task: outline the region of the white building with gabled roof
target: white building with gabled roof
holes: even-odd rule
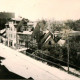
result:
[[[5,24],[6,28],[6,32],[7,44],[9,47],[13,47],[14,49],[16,46],[16,40],[17,28],[18,23],[23,19],[21,18],[19,18],[15,19],[17,18],[13,18],[10,20]]]

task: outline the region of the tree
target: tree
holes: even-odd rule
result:
[[[75,21],[75,26],[76,24],[75,29],[76,31],[80,31],[80,19]]]
[[[5,25],[8,20],[9,19],[2,18],[4,19],[0,19],[0,30],[4,29],[5,27]]]
[[[78,59],[78,52],[80,52],[80,37],[79,39],[80,36],[73,36],[69,41],[70,53],[70,62],[75,65],[80,66],[80,60],[79,62],[80,59]],[[77,62],[79,63],[76,63]]]
[[[32,34],[32,37],[35,38],[38,44],[38,48],[41,48],[41,41],[44,35],[43,32],[44,29],[47,29],[45,28],[46,24],[46,21],[44,20],[40,21],[39,21],[36,26]]]
[[[47,22],[48,28],[53,34],[55,31],[61,31],[61,30],[64,26],[62,22],[58,21],[49,21]]]
[[[62,48],[56,43],[52,46],[54,47],[49,47],[49,49],[48,49],[50,53],[50,56],[52,56],[59,59],[62,59],[62,55],[63,57],[62,52]]]
[[[31,39],[28,43],[29,48],[34,49],[34,50],[38,49],[38,45],[35,39]]]
[[[30,20],[24,18],[18,23],[17,30],[18,32],[22,32],[26,30],[27,24],[29,21]],[[25,25],[26,25],[26,26],[25,27]]]
[[[65,23],[65,25],[70,27],[70,29],[72,29],[76,31],[80,31],[80,19],[75,21],[71,20],[67,20]]]
[[[44,59],[48,59],[46,55],[49,55],[51,53],[49,51],[45,50],[46,51],[40,50],[34,50],[36,51],[31,54],[41,58],[38,58],[38,59],[43,58]],[[41,59],[41,60],[42,60],[43,59]]]

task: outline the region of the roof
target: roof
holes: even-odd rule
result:
[[[0,30],[0,32],[1,34],[5,32],[6,30],[7,29],[4,29]]]
[[[4,46],[4,45],[0,43],[0,56],[4,57],[5,59],[6,60],[2,61],[2,64],[6,66],[9,70],[10,71],[15,73],[26,78],[32,77],[34,80],[80,80],[80,78],[74,76],[69,74],[68,73],[61,70],[57,68],[49,66],[48,65],[34,59],[30,58],[30,57],[25,55],[10,48],[6,46]]]
[[[79,34],[80,36],[80,31],[71,31],[70,34],[78,36]]]
[[[29,32],[31,31],[24,31],[22,32],[18,32],[18,34],[30,34],[31,36],[32,32],[33,31]]]
[[[47,33],[43,35],[45,36],[42,38],[41,43],[44,43],[46,39],[47,39],[50,34],[50,32]]]
[[[32,30],[31,32],[29,31],[23,31],[23,34],[32,34]]]
[[[46,43],[51,37],[51,35],[49,35],[45,41]]]
[[[20,48],[22,49],[17,49],[17,51],[23,51],[28,49],[30,48]]]
[[[34,23],[33,22],[29,22],[26,24],[30,25],[34,25]]]
[[[19,17],[17,18],[12,18],[11,20],[17,21],[21,21],[23,19]]]
[[[4,30],[0,30],[0,34],[4,39],[6,36],[6,29],[2,29]]]
[[[44,36],[41,41],[41,43],[43,43],[49,39],[51,37],[52,37],[53,34],[49,31],[47,30]]]
[[[61,47],[62,46],[64,45],[66,41],[61,39],[58,41],[58,43]]]
[[[47,34],[49,31],[50,30],[46,30],[42,32],[45,33]]]

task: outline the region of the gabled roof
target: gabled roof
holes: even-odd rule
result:
[[[46,43],[51,37],[51,35],[49,35],[45,41],[44,43]]]
[[[6,30],[7,29],[2,29],[1,31],[0,29],[0,33],[3,34]]]
[[[21,21],[23,19],[19,17],[20,18],[11,18],[11,20],[17,21]]]
[[[64,45],[66,41],[61,39],[58,41],[58,43],[61,47],[62,46]]]
[[[24,31],[22,32],[18,32],[18,34],[29,35],[33,34],[32,33],[32,30],[31,32],[29,31]]]
[[[5,38],[6,36],[6,29],[2,29],[4,30],[0,30],[0,35]]]
[[[45,34],[44,35],[44,36],[41,41],[42,45],[46,40],[49,40],[47,39],[50,35],[50,32],[49,32]]]

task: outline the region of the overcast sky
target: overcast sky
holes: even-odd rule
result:
[[[79,19],[80,17],[80,0],[0,0],[0,12],[4,12],[2,11],[9,12],[16,12],[14,13],[18,16],[21,16],[27,18],[31,20],[42,19],[52,19],[59,20],[74,19]]]

